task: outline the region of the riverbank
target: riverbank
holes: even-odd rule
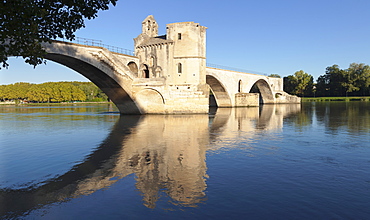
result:
[[[317,102],[334,101],[347,101],[345,102],[352,101],[370,101],[370,97],[368,96],[364,96],[362,97],[302,97],[302,102]]]
[[[70,105],[87,104],[112,104],[114,103],[109,101],[97,102],[69,102],[51,103],[17,103],[13,101],[8,101],[6,102],[0,102],[0,105],[14,105],[31,106],[53,106],[66,105]]]

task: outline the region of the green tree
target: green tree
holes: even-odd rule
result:
[[[329,82],[326,76],[324,75],[322,75],[318,77],[316,85],[316,90],[317,92],[316,91],[317,96],[328,96],[329,94]]]
[[[326,80],[328,84],[329,97],[330,96],[344,96],[345,94],[345,87],[344,89],[343,84],[345,81],[345,71],[341,69],[340,69],[338,65],[333,65],[326,68],[326,73],[325,71],[326,76],[324,77],[328,78]]]
[[[294,72],[294,75],[291,75],[287,77],[284,77],[284,90],[289,93],[296,95],[303,96],[308,96],[313,94],[313,76],[307,73],[302,70]]]
[[[0,62],[3,67],[8,67],[7,60],[9,56],[22,56],[25,60],[25,62],[35,66],[42,63],[45,52],[42,47],[41,42],[47,42],[59,38],[63,38],[69,40],[73,40],[75,31],[85,26],[84,20],[96,18],[99,10],[105,10],[109,9],[109,3],[115,5],[118,0],[27,0],[5,0],[0,2]]]
[[[346,81],[342,84],[346,89],[346,93],[355,93],[355,95],[364,95],[369,95],[370,77],[370,66],[366,65],[362,63],[358,64],[359,63],[351,63],[349,67],[345,72],[345,77]],[[358,93],[356,94],[356,90]]]
[[[288,76],[283,78],[283,86],[284,91],[290,94],[296,95],[295,94],[295,89],[297,86],[298,82],[296,78],[292,75],[290,75]]]
[[[362,63],[351,63],[348,69],[340,69],[338,65],[333,65],[326,68],[325,75],[318,76],[317,85],[317,94],[320,96],[334,96],[357,95],[370,95],[370,66],[366,65]]]
[[[309,95],[313,88],[313,77],[309,74],[305,72],[302,70],[295,72],[294,76],[297,78],[297,82],[298,82],[295,93],[298,95],[305,96]]]
[[[29,83],[19,82],[18,83],[6,85],[2,85],[1,87],[0,94],[0,99],[3,100],[19,100],[26,99],[27,97],[27,95],[26,95],[29,88],[32,84]]]
[[[32,85],[29,89],[27,93],[28,101],[42,102],[44,100],[41,100],[40,96],[42,96],[41,91],[40,93],[40,88],[38,87],[41,87],[37,84],[33,84],[35,85]]]
[[[5,93],[6,89],[6,85],[0,85],[0,101],[3,101],[7,99],[5,98],[7,98]]]
[[[18,99],[20,100],[27,99],[27,95],[26,95],[29,88],[32,84],[23,82],[19,82],[12,85],[13,88],[11,90],[13,94],[14,99]]]
[[[282,77],[278,74],[271,74],[267,77],[271,77],[280,78]]]
[[[70,82],[63,82],[58,84],[60,85],[59,89],[61,94],[62,100],[63,101],[84,101],[86,100],[86,96],[84,92],[77,86]]]
[[[104,101],[108,100],[108,98],[106,94],[102,92],[102,90],[94,84],[91,82],[73,82],[73,84],[81,89],[85,93],[86,97],[87,100],[92,101],[97,100]]]

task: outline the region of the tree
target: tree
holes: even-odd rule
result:
[[[298,82],[296,78],[292,75],[290,75],[288,76],[283,78],[283,86],[284,91],[291,94],[295,94],[295,89],[297,86]]]
[[[355,92],[361,89],[356,85],[359,77],[359,72],[361,71],[361,67],[352,64],[351,63],[350,68],[345,71],[344,72],[343,76],[344,78],[342,83],[340,84],[344,87],[346,92],[346,97],[348,94],[349,93]],[[352,65],[352,68],[351,66]]]
[[[365,95],[370,95],[370,66],[366,65],[362,63],[351,63],[348,69],[340,69],[338,65],[333,65],[326,68],[325,75],[319,76],[317,83],[317,91],[319,96],[330,96]]]
[[[35,102],[55,102],[86,101],[87,99],[90,101],[107,101],[108,97],[97,86],[91,82],[48,82],[40,84],[34,84],[21,82],[13,84],[5,85],[0,85],[0,101],[12,100],[16,101],[19,100]]]
[[[12,88],[10,88],[12,91],[13,95],[13,99],[18,99],[20,100],[28,98],[26,94],[28,89],[32,84],[24,82],[17,82],[19,83],[12,84]]]
[[[295,94],[303,96],[308,95],[309,92],[312,91],[313,87],[313,77],[307,73],[306,73],[302,70],[295,72],[294,76],[297,78],[297,83],[298,81]]]
[[[295,95],[304,96],[312,95],[313,91],[313,76],[307,73],[302,70],[296,72],[292,75],[283,78],[284,82],[284,90],[287,92]]]
[[[345,71],[341,69],[340,69],[338,65],[333,65],[326,68],[326,76],[328,84],[329,94],[331,96],[341,96],[345,95],[345,87],[344,89],[343,84],[345,81]]]
[[[49,42],[58,38],[63,38],[69,40],[73,40],[75,36],[73,32],[85,26],[84,19],[91,19],[96,18],[99,10],[105,10],[109,9],[109,3],[115,5],[118,0],[26,0],[4,0],[0,2],[0,63],[4,69],[9,66],[7,62],[9,56],[22,56],[25,60],[25,62],[35,66],[42,63],[45,52],[42,46],[42,42]]]
[[[267,77],[271,77],[280,78],[282,77],[278,74],[271,74]]]
[[[325,96],[329,95],[329,82],[327,77],[325,76],[327,75],[320,75],[317,80],[316,86],[317,96]]]
[[[359,92],[355,95],[367,95],[369,94],[370,80],[370,66],[366,65],[362,63],[358,64],[359,63],[351,63],[349,67],[345,72],[345,76],[346,80],[343,84],[343,85],[346,89],[346,93],[349,93],[358,91]]]
[[[32,85],[27,92],[27,96],[29,101],[42,102],[55,102],[76,101],[86,101],[86,96],[84,92],[76,86],[69,82],[48,82],[46,83]]]
[[[108,99],[107,95],[98,87],[94,84],[91,82],[72,82],[72,84],[76,86],[84,92],[86,96],[86,100],[93,101],[107,101]]]
[[[7,99],[7,95],[6,92],[7,86],[5,85],[0,85],[0,101],[3,101]]]

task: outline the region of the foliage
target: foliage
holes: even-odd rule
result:
[[[278,74],[271,74],[267,77],[271,77],[280,78],[282,77]]]
[[[357,95],[363,95],[370,94],[370,66],[363,64],[352,63],[348,69],[347,68],[345,76],[347,80],[347,81],[343,83],[343,85],[346,89],[347,94],[348,93],[352,93],[352,94],[357,92]]]
[[[318,102],[335,101],[347,101],[345,102],[354,101],[363,101],[367,102],[370,101],[370,96],[360,96],[358,97],[306,97],[302,98],[302,102]]]
[[[26,102],[39,102],[43,103],[58,102],[85,101],[97,100],[104,101],[108,101],[108,98],[97,86],[90,82],[49,82],[40,84],[36,84],[26,83],[20,82],[22,83],[18,83],[7,85],[0,85],[0,101],[11,100],[20,100]]]
[[[55,39],[62,38],[69,40],[73,40],[75,31],[85,26],[84,19],[91,19],[96,18],[99,10],[105,10],[109,9],[109,3],[115,5],[117,0],[55,0],[5,0],[0,2],[0,62],[3,68],[8,66],[7,60],[9,56],[22,56],[25,60],[25,62],[35,66],[42,63],[45,52],[42,47],[42,42],[50,42]]]
[[[306,73],[302,70],[295,72],[295,74],[287,77],[284,77],[284,90],[287,92],[295,95],[304,96],[310,95],[312,91],[313,83],[313,76],[307,73]]]
[[[296,78],[292,75],[290,75],[288,76],[283,78],[284,91],[286,91],[288,93],[293,94],[298,83]]]
[[[317,94],[320,96],[335,96],[333,97],[342,96],[346,96],[350,95],[353,96],[361,96],[370,95],[370,67],[362,63],[361,64],[353,63],[349,67],[349,68],[344,70],[340,69],[338,65],[335,65],[327,67],[325,75],[320,76],[317,81]]]
[[[294,75],[290,75],[284,78],[284,90],[289,93],[301,96],[321,96],[328,97],[361,96],[370,96],[370,66],[362,63],[351,63],[348,69],[340,69],[338,65],[333,65],[326,68],[325,74],[318,77],[316,85],[313,82],[313,77],[302,71],[297,71]]]
[[[105,101],[109,99],[108,98],[106,94],[101,91],[96,85],[90,82],[72,82],[72,84],[78,87],[84,92],[86,96],[86,100],[90,101],[99,100]]]
[[[74,101],[82,101],[86,100],[86,97],[82,90],[75,86],[65,82],[57,83],[59,82],[49,82],[47,83],[32,85],[26,94],[27,100],[31,101],[40,102],[53,102]]]
[[[345,90],[343,86],[343,84],[345,77],[345,71],[341,69],[340,69],[338,65],[333,65],[326,68],[326,70],[325,75],[319,77],[317,81],[317,89],[318,95],[327,94],[326,96],[343,96],[344,93],[345,95]]]

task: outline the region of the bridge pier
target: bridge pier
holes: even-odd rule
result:
[[[235,107],[254,107],[259,106],[260,102],[260,97],[259,93],[236,93],[235,96]]]

